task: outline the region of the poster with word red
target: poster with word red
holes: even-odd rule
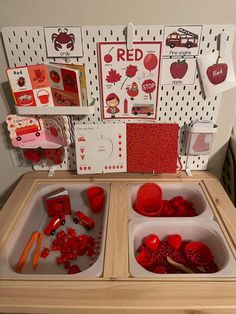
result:
[[[102,119],[156,119],[158,96],[160,71],[161,49],[161,42],[134,42],[132,50],[127,50],[127,42],[99,42],[98,47],[100,78],[100,92],[102,112]]]

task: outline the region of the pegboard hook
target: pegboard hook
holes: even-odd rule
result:
[[[126,33],[127,51],[128,50],[132,50],[133,48],[134,32],[134,27],[133,23],[128,23]]]
[[[227,40],[227,36],[228,36],[226,31],[222,31],[220,35],[219,50],[219,55],[222,59],[225,56],[226,52]]]

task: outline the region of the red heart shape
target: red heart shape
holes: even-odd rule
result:
[[[136,257],[136,261],[142,266],[147,267],[151,265],[152,263],[149,258],[147,252],[146,252],[142,250]]]
[[[178,250],[181,246],[182,242],[182,238],[179,234],[175,234],[173,235],[169,235],[167,238],[167,242],[170,247],[176,250]]]
[[[157,235],[153,234],[150,234],[152,235],[147,235],[149,236],[145,237],[144,242],[145,245],[152,250],[157,250],[158,246],[159,246],[160,240]]]

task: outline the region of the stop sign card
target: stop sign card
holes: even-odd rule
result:
[[[100,84],[102,115],[102,119],[156,119],[158,95],[160,71],[161,49],[161,42],[146,42],[133,42],[133,50],[127,50],[127,42],[102,42],[98,44],[99,65],[100,73]]]

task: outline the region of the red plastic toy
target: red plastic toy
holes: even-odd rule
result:
[[[54,235],[56,230],[60,227],[60,226],[65,224],[65,217],[64,215],[62,216],[53,216],[46,228],[45,227],[44,234],[48,236],[50,235]]]
[[[80,211],[76,211],[73,215],[73,220],[76,225],[78,223],[83,226],[88,230],[90,230],[94,228],[94,223],[93,219],[87,216],[83,213]]]

